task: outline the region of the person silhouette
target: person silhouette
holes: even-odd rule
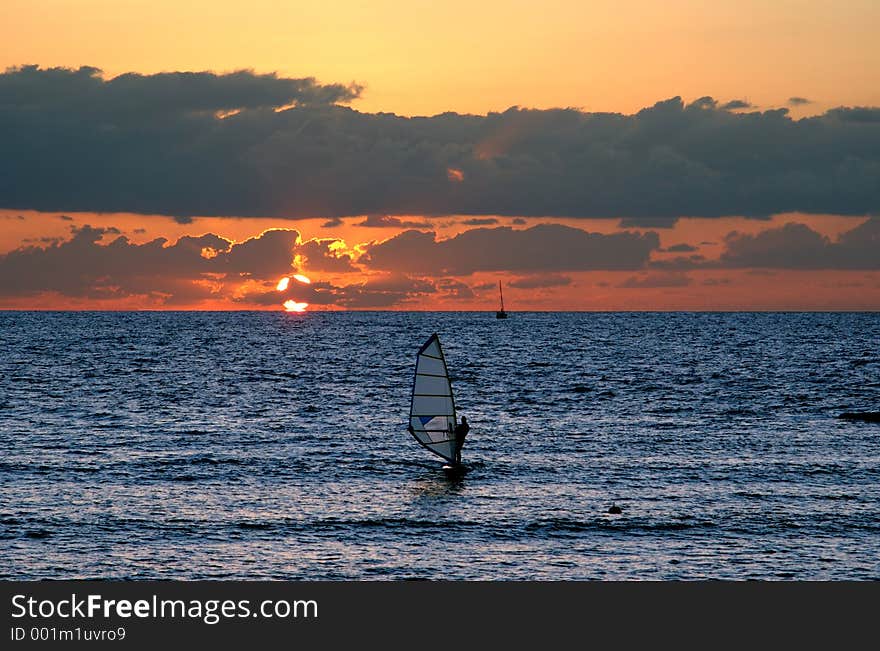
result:
[[[455,463],[461,465],[461,451],[470,428],[468,423],[466,417],[462,416],[461,421],[454,429],[455,445]]]

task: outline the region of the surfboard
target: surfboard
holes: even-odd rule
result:
[[[448,461],[451,468],[455,465],[455,443],[454,430],[456,423],[455,403],[447,366],[438,335],[435,333],[423,344],[417,354],[412,390],[408,430],[419,443],[431,452]]]
[[[459,464],[455,465],[444,464],[442,467],[445,476],[450,479],[463,477],[467,473],[467,469],[463,464]]]

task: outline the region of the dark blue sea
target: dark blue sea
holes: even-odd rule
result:
[[[880,424],[840,420],[842,411],[880,411],[880,313],[514,313],[504,322],[490,313],[2,312],[0,320],[0,577],[7,579],[211,579],[390,580],[412,579],[523,580],[880,580]],[[433,331],[441,336],[460,412],[472,423],[463,455],[466,473],[451,477],[406,431],[415,353]]]

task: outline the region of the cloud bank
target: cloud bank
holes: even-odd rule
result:
[[[842,233],[834,240],[801,223],[791,222],[777,228],[771,228],[752,234],[733,231],[724,237],[724,248],[717,260],[708,260],[702,255],[679,256],[671,259],[650,261],[648,267],[673,271],[682,271],[703,269],[738,268],[845,271],[860,270],[880,270],[880,217],[873,217]],[[686,244],[667,248],[670,252],[685,251]]]
[[[495,291],[496,284],[473,274],[501,272],[515,276],[507,285],[518,289],[552,291],[574,284],[578,272],[631,272],[613,286],[624,289],[682,288],[693,284],[684,272],[722,269],[880,271],[880,217],[873,217],[832,239],[803,224],[793,222],[752,233],[728,232],[717,256],[709,259],[684,242],[661,249],[657,232],[592,233],[562,224],[540,224],[530,228],[476,227],[444,240],[431,231],[406,230],[387,239],[347,246],[340,238],[303,239],[295,229],[272,229],[238,243],[212,233],[181,237],[174,242],[161,238],[136,244],[114,227],[71,226],[69,238],[39,238],[0,256],[0,298],[38,297],[47,293],[82,299],[111,300],[142,297],[148,306],[191,306],[207,301],[246,306],[279,306],[286,298],[317,305],[362,308],[402,307],[417,301],[473,300],[478,292]],[[310,285],[292,280],[285,291],[277,291],[278,279],[302,272],[313,279]],[[729,280],[707,279],[704,284],[723,284]],[[663,253],[682,253],[676,257],[662,258]]]
[[[115,228],[71,227],[70,239],[50,238],[0,255],[0,297],[26,297],[51,292],[74,298],[117,299],[141,296],[156,304],[175,305],[211,299],[256,305],[277,305],[289,298],[314,304],[362,308],[401,305],[415,297],[435,294],[442,299],[467,300],[476,295],[465,277],[480,271],[509,271],[523,276],[510,285],[529,289],[565,286],[572,281],[560,271],[641,269],[659,245],[656,233],[597,234],[563,225],[544,224],[518,231],[507,227],[475,228],[443,241],[432,231],[407,230],[388,239],[362,244],[352,249],[337,238],[315,238],[305,241],[295,229],[269,229],[258,236],[237,243],[211,233],[198,236],[185,236],[172,243],[163,237],[137,244]],[[312,277],[312,285],[291,281],[286,292],[276,290],[279,278],[301,272]]]
[[[803,224],[789,223],[780,228],[766,230],[754,235],[732,232],[725,239],[726,250],[721,254],[721,266],[738,268],[747,267],[796,269],[880,270],[880,218],[874,217],[847,232],[842,233],[836,242]]]
[[[360,95],[360,85],[321,84],[310,78],[294,79],[243,71],[228,74],[177,72],[148,75],[129,73],[107,80],[94,68],[67,69],[26,66],[0,73],[0,136],[6,155],[0,158],[0,207],[52,211],[113,211],[171,215],[183,219],[193,215],[333,218],[358,215],[473,215],[613,217],[644,223],[654,217],[668,221],[681,216],[767,215],[794,211],[851,215],[867,215],[880,208],[880,107],[835,108],[820,116],[793,120],[784,109],[748,112],[740,99],[720,106],[709,96],[687,104],[676,96],[633,114],[589,113],[571,109],[532,110],[516,108],[483,116],[450,113],[416,118],[364,113],[342,106]]]
[[[436,240],[436,233],[410,230],[384,241],[367,246],[360,262],[370,269],[427,275],[468,275],[482,271],[546,272],[637,269],[647,262],[651,252],[659,247],[659,238],[655,232],[639,233],[627,232],[604,235],[556,224],[543,224],[522,230],[515,230],[509,227],[475,228],[445,240]]]

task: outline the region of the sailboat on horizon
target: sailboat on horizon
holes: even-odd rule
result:
[[[504,309],[503,297],[502,284],[499,279],[499,290],[501,306],[500,310],[496,312],[496,319],[505,319],[508,317],[507,313]]]

